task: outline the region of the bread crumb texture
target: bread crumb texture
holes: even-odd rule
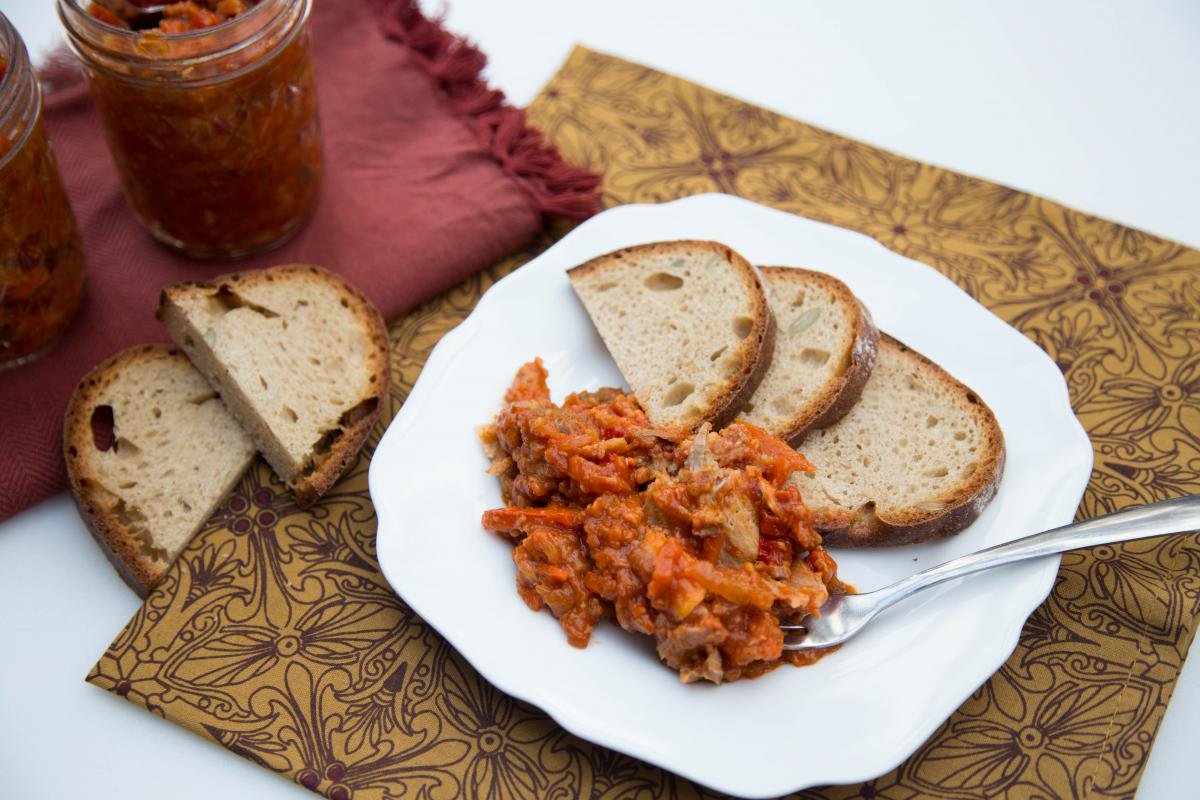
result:
[[[741,417],[781,438],[790,439],[795,429],[805,427],[835,401],[854,357],[859,325],[867,324],[856,300],[845,286],[831,277],[805,270],[770,268],[763,271],[777,325],[775,350],[770,367],[749,403],[743,407]]]
[[[310,274],[297,269],[273,279],[221,280],[212,285],[185,288],[170,295],[183,321],[183,330],[168,320],[172,333],[222,392],[281,477],[291,485],[312,471],[344,426],[354,421],[364,402],[371,403],[383,388],[378,363],[387,356],[363,311],[364,302],[324,271]]]
[[[141,557],[165,566],[173,560],[197,529],[205,522],[230,486],[240,477],[255,453],[253,445],[227,411],[218,396],[182,354],[161,348],[145,348],[92,376],[96,383],[81,387],[88,399],[74,409],[81,418],[69,424],[73,434],[68,443],[68,461],[87,496],[81,499],[98,512],[110,514],[129,536],[137,538]]]
[[[934,518],[947,509],[968,499],[992,478],[1004,448],[992,414],[976,395],[935,365],[886,336],[880,340],[878,361],[857,405],[838,424],[806,435],[799,449],[816,467],[815,473],[797,478],[807,504],[816,511],[845,510],[853,513],[867,510],[896,522]]]
[[[744,261],[723,246],[704,242],[672,242],[631,248],[604,256],[570,272],[570,279],[615,361],[638,399],[656,424],[677,424],[692,428],[710,416],[743,384],[761,349],[766,301],[748,263],[741,269],[733,261]]]

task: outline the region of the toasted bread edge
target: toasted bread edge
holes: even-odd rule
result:
[[[693,429],[707,421],[717,428],[730,423],[757,389],[769,367],[774,350],[777,333],[776,321],[769,305],[763,280],[757,268],[731,247],[720,242],[705,240],[673,240],[629,246],[593,258],[568,270],[568,279],[583,278],[632,252],[650,252],[677,247],[717,250],[734,267],[754,298],[755,323],[743,344],[747,356],[738,372],[724,381],[725,388],[715,397],[708,411],[691,425]]]
[[[793,417],[787,429],[780,432],[778,436],[794,446],[809,431],[830,426],[846,415],[858,401],[874,367],[876,359],[879,333],[867,308],[844,282],[829,274],[804,268],[780,266],[763,266],[758,268],[765,277],[788,280],[799,279],[820,281],[828,286],[858,311],[854,319],[854,338],[843,373],[835,384],[822,394],[821,398]]]
[[[970,481],[964,484],[945,509],[934,512],[916,511],[887,518],[873,511],[856,514],[849,520],[828,528],[818,525],[825,545],[844,548],[895,546],[919,543],[956,534],[967,527],[981,514],[997,493],[1006,461],[1006,453],[1003,433],[993,412],[976,393],[930,359],[891,336],[881,332],[881,340],[899,348],[906,356],[913,357],[934,370],[941,380],[952,383],[956,390],[965,393],[984,432],[987,449]]]
[[[390,342],[385,324],[379,312],[364,295],[338,274],[318,265],[304,264],[289,264],[258,270],[226,274],[206,281],[186,281],[167,286],[161,291],[156,317],[164,323],[175,313],[174,299],[186,291],[207,290],[226,282],[236,286],[248,286],[298,274],[321,279],[335,285],[352,304],[354,314],[362,324],[372,346],[370,356],[373,394],[361,400],[375,399],[375,404],[368,414],[343,432],[322,464],[305,479],[289,486],[298,505],[305,508],[315,502],[335,484],[360,450],[381,413],[390,380]],[[213,390],[221,392],[214,384]]]
[[[166,570],[141,552],[141,543],[110,513],[97,502],[96,489],[90,482],[99,480],[94,476],[84,473],[80,449],[93,446],[91,419],[98,393],[129,363],[146,357],[184,357],[179,349],[162,345],[141,345],[119,352],[97,366],[82,378],[71,398],[64,416],[63,451],[72,498],[92,536],[122,579],[143,598],[161,579]]]

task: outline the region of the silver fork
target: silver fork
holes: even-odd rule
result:
[[[972,553],[920,572],[889,586],[864,594],[841,594],[831,596],[821,608],[819,617],[807,616],[799,623],[781,625],[786,635],[784,650],[805,650],[832,646],[848,640],[883,610],[917,592],[945,581],[1013,562],[1055,554],[1080,548],[1170,534],[1200,531],[1200,495],[1190,495],[1118,512],[1038,533]]]

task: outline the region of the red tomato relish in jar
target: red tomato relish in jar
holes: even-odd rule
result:
[[[4,16],[0,13],[0,368],[21,363],[46,348],[65,330],[83,298],[84,283],[84,258],[76,224],[46,135],[42,119],[40,90],[23,44]]]
[[[81,5],[85,0],[59,0],[58,5],[71,45],[83,60],[127,201],[143,225],[160,241],[186,254],[203,258],[237,258],[276,247],[299,230],[315,206],[322,175],[322,153],[310,43],[306,28],[312,0],[192,0],[167,6],[156,27],[138,30],[95,4]]]
[[[164,33],[183,33],[217,25],[247,11],[258,0],[202,0],[198,2],[186,0],[166,6],[157,24],[145,29],[155,29]],[[93,2],[86,8],[89,14],[105,23],[124,29],[132,29],[131,21],[123,17],[110,8]],[[132,5],[143,7],[156,4],[154,0],[130,0]]]

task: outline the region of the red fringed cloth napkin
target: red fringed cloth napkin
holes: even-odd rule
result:
[[[58,492],[66,484],[60,445],[62,415],[76,383],[94,365],[119,350],[138,343],[166,340],[153,315],[161,287],[178,280],[207,278],[230,271],[293,262],[318,263],[341,273],[375,302],[387,319],[400,314],[521,246],[539,231],[545,217],[585,218],[596,211],[599,177],[565,163],[525,122],[524,111],[505,104],[503,94],[480,81],[485,55],[421,15],[414,0],[317,2],[311,24],[327,173],[317,211],[301,234],[285,246],[264,256],[237,262],[199,262],[174,255],[155,243],[139,226],[124,203],[93,105],[75,66],[49,68],[47,78],[59,87],[45,96],[45,119],[84,241],[88,268],[87,294],[79,314],[61,341],[38,361],[0,375],[0,520]]]

